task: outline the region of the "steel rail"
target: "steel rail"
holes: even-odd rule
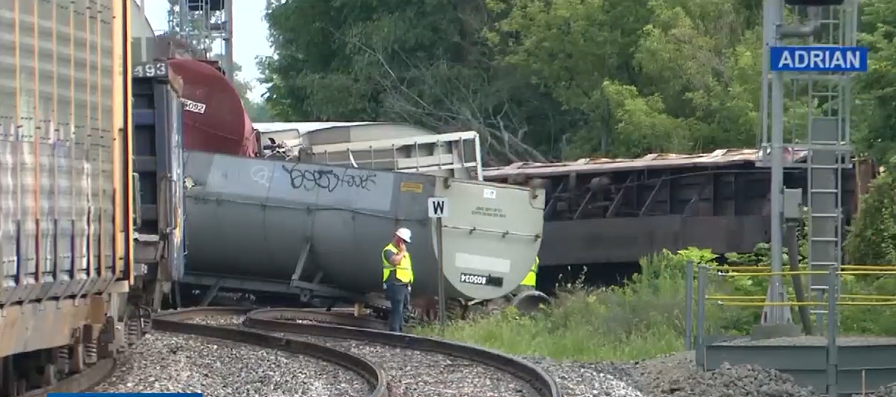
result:
[[[252,345],[265,348],[269,348],[312,357],[329,362],[350,370],[359,375],[372,387],[369,397],[388,397],[387,377],[383,369],[363,358],[335,348],[312,342],[277,336],[253,330],[186,322],[191,319],[204,317],[244,315],[251,309],[241,308],[218,307],[212,308],[202,307],[155,313],[152,324],[154,330],[213,338]]]
[[[480,363],[510,374],[524,381],[542,397],[562,397],[562,393],[554,378],[535,365],[499,352],[470,345],[431,338],[383,331],[381,321],[312,309],[260,309],[249,312],[243,322],[245,327],[266,331],[343,339],[358,340],[441,354]]]
[[[290,315],[288,320],[297,320],[305,322],[325,324],[368,329],[373,330],[388,331],[388,322],[367,316],[363,317],[355,316],[353,310],[349,309],[334,309],[330,310],[313,308],[311,309],[260,309],[256,311],[271,310],[289,310]]]
[[[113,357],[99,361],[93,365],[78,373],[67,377],[58,381],[54,384],[46,387],[29,391],[20,397],[26,397],[45,396],[49,393],[79,393],[92,388],[99,384],[113,372],[116,366],[116,361]]]

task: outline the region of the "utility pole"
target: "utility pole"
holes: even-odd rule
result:
[[[783,270],[783,230],[785,215],[792,223],[800,214],[793,208],[802,198],[784,189],[785,147],[791,155],[789,167],[799,167],[794,158],[805,152],[805,163],[798,165],[807,170],[808,259],[810,271],[824,271],[822,275],[810,275],[810,289],[824,309],[813,310],[820,329],[827,329],[827,396],[838,396],[837,300],[839,287],[838,272],[842,264],[843,252],[842,170],[851,168],[850,112],[853,99],[851,91],[851,73],[868,71],[868,49],[856,47],[859,0],[763,0],[763,34],[764,38],[762,104],[762,154],[769,148],[771,172],[771,265],[773,273],[760,325],[754,328],[754,338],[769,338],[789,336],[797,329],[793,326],[790,307],[782,304],[787,301],[786,291],[780,274]],[[806,134],[789,143],[784,142],[785,110],[784,96],[785,75],[794,87],[793,92],[806,92],[803,102],[809,114]],[[800,44],[784,42],[789,39],[804,39]],[[784,17],[789,15],[798,21],[788,24]],[[827,327],[822,327],[823,317],[827,317]],[[803,313],[802,321],[808,321],[808,314]],[[785,15],[785,7],[791,7],[790,12]]]
[[[771,168],[771,265],[773,273],[767,299],[770,304],[763,310],[762,325],[775,326],[792,324],[791,309],[780,304],[788,300],[780,272],[784,269],[783,260],[785,209],[795,206],[793,193],[785,197],[784,168],[806,168],[808,176],[807,185],[810,270],[826,271],[833,266],[839,268],[842,261],[842,170],[851,167],[849,160],[850,149],[849,112],[851,101],[849,73],[863,71],[867,66],[867,50],[855,47],[856,35],[857,0],[763,0],[763,39],[764,43],[761,110],[762,116],[762,154],[770,157],[768,162],[763,158],[760,164]],[[794,131],[798,141],[785,142],[785,123],[799,120],[785,120],[784,86],[788,83],[799,86],[794,92],[808,92],[803,101],[810,114],[807,131]],[[827,276],[810,277],[810,289],[821,302],[828,285]],[[802,153],[806,153],[804,165],[793,161]],[[785,18],[789,14],[796,20],[789,23]],[[818,316],[827,312],[815,311]]]

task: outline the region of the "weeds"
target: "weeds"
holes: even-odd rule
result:
[[[552,358],[591,361],[622,361],[637,360],[683,350],[685,335],[686,267],[689,261],[707,263],[708,250],[689,249],[674,253],[666,252],[641,260],[642,274],[636,276],[623,287],[592,289],[583,285],[582,280],[562,289],[553,306],[536,315],[524,316],[509,308],[500,314],[463,322],[454,322],[447,326],[442,337],[495,349],[512,354],[544,356]],[[845,307],[841,309],[841,329],[848,333],[896,335],[896,310],[886,307]],[[736,307],[715,305],[711,302],[706,305],[707,334],[745,335],[759,320],[761,307]],[[708,286],[709,295],[765,295],[767,280],[715,279]],[[880,295],[896,286],[896,279],[885,279],[868,281],[844,280],[845,293],[872,293]],[[418,333],[439,336],[438,328],[423,328]],[[794,320],[799,320],[794,308]]]

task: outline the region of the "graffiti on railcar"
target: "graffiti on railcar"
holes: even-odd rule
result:
[[[322,168],[313,170],[311,169],[303,169],[300,164],[295,164],[290,167],[283,165],[283,170],[289,174],[291,186],[295,189],[302,189],[309,191],[320,189],[332,192],[341,189],[355,189],[369,191],[376,185],[376,180],[377,174],[372,171],[362,171],[347,169],[342,170]]]

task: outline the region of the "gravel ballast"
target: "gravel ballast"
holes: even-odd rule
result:
[[[799,386],[790,377],[777,371],[751,366],[726,366],[717,371],[703,372],[697,370],[693,352],[685,352],[634,363],[593,363],[561,362],[540,358],[527,358],[532,362],[548,371],[560,383],[565,397],[683,397],[687,396],[714,397],[816,397],[821,395]]]
[[[112,378],[97,391],[201,391],[211,396],[324,396],[328,395],[359,396],[369,393],[368,385],[356,375],[334,365],[316,359],[209,339],[154,332],[129,353]],[[697,369],[693,352],[685,352],[632,363],[596,363],[563,362],[542,358],[524,357],[529,361],[542,368],[556,379],[565,397],[820,397],[822,393],[797,385],[790,376],[777,371],[753,366],[723,366],[718,371],[704,372]],[[477,363],[442,355],[353,340],[295,335],[287,336],[327,345],[363,357],[387,372],[390,397],[432,396],[437,397],[535,396],[535,392],[524,382],[505,372]],[[824,337],[798,337],[759,341],[737,340],[729,344],[794,345],[815,345],[824,343]],[[243,316],[222,316],[189,320],[193,322],[239,328]],[[896,397],[896,384],[866,393],[864,397]],[[841,345],[868,344],[868,338],[841,338]],[[227,362],[240,362],[238,367],[228,367]],[[886,342],[881,339],[870,341],[876,343]]]
[[[378,344],[327,338],[312,337],[307,339],[316,342],[322,342],[331,346],[365,358],[383,368],[389,376],[390,397],[408,397],[427,396],[450,397],[519,397],[536,395],[534,391],[523,381],[505,372],[474,362],[443,355]]]
[[[445,397],[523,397],[536,395],[535,391],[522,380],[500,370],[474,362],[443,355],[354,340],[275,333],[271,333],[330,346],[364,358],[383,369],[388,377],[389,397],[415,397],[422,396]],[[245,316],[216,316],[191,319],[187,322],[229,327],[239,327]],[[363,394],[352,394],[345,388],[340,389],[334,388],[330,394],[317,394],[336,396],[351,396]],[[295,373],[295,377],[313,377],[318,375]],[[291,394],[301,396],[311,396],[315,394]],[[241,383],[240,377],[232,377]],[[249,395],[244,393],[235,396]]]
[[[333,396],[365,396],[369,394],[369,385],[359,376],[348,370],[315,358],[242,344],[201,337],[155,331],[145,337],[125,355],[110,378],[95,389],[100,392],[201,392],[208,397],[243,397],[266,396],[275,397],[298,396],[316,397]]]

